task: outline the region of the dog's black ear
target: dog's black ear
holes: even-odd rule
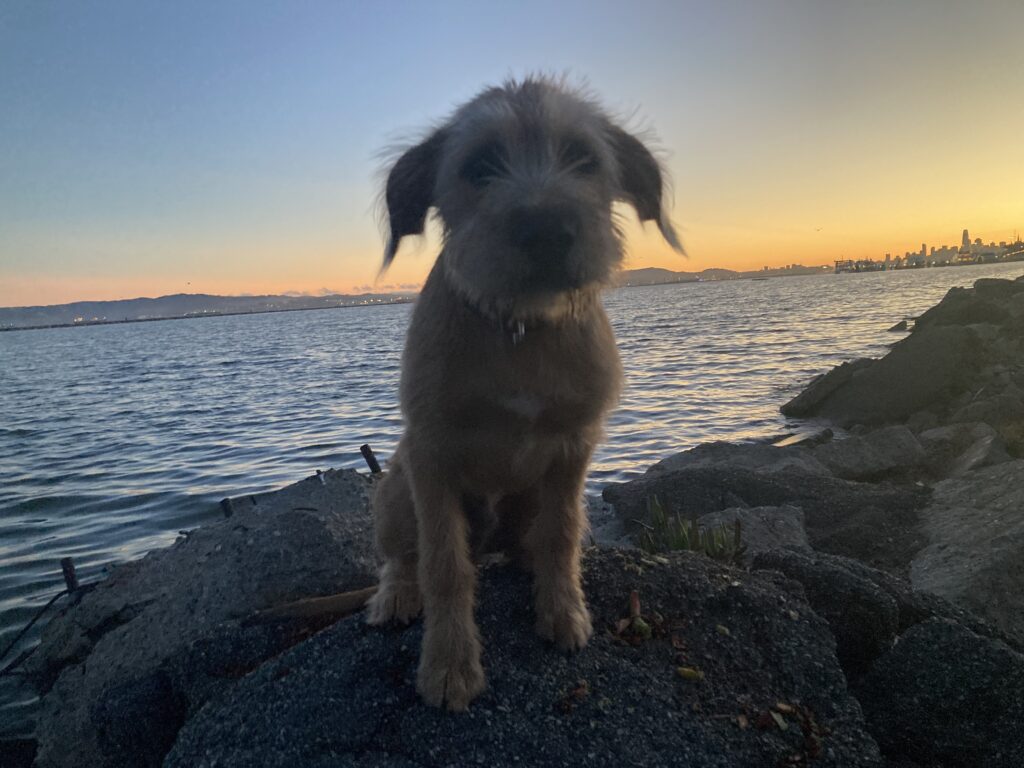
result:
[[[445,139],[445,132],[439,129],[421,143],[405,151],[394,164],[388,176],[385,192],[389,233],[381,272],[387,269],[396,253],[402,238],[407,235],[423,234],[427,214],[433,202],[438,167]]]
[[[664,182],[661,167],[656,159],[643,143],[630,133],[616,126],[611,127],[611,143],[618,164],[622,198],[634,207],[641,222],[655,221],[662,235],[672,248],[679,252],[685,252],[664,209]]]

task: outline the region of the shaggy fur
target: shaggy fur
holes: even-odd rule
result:
[[[663,176],[657,161],[639,140],[616,125],[591,99],[552,80],[533,78],[485,90],[395,162],[388,177],[385,197],[390,232],[384,267],[393,259],[403,236],[422,233],[429,209],[435,208],[444,230],[444,246],[415,306],[404,352],[400,391],[406,430],[374,499],[378,545],[384,561],[378,591],[369,602],[369,623],[409,622],[423,610],[426,625],[416,687],[427,703],[462,711],[485,687],[480,641],[474,619],[475,555],[504,550],[533,572],[537,632],[566,651],[583,647],[593,632],[580,581],[580,543],[585,523],[582,496],[586,468],[620,388],[621,371],[614,338],[598,295],[622,260],[620,235],[613,218],[613,201],[628,201],[643,221],[654,220],[670,245],[680,247],[663,209]]]

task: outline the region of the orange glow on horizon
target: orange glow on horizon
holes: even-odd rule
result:
[[[223,295],[306,293],[312,295],[404,292],[418,290],[434,262],[439,246],[436,236],[406,241],[389,271],[377,280],[382,248],[333,253],[323,245],[279,259],[275,249],[233,249],[221,269],[195,270],[195,279],[188,279],[188,266],[153,274],[124,265],[117,273],[99,272],[92,274],[0,274],[0,306],[27,306],[150,297],[181,293],[199,293]],[[917,252],[922,243],[932,246],[958,245],[962,226],[938,227],[913,239],[899,232],[868,233],[848,232],[829,237],[826,228],[810,233],[756,230],[727,225],[681,226],[679,230],[688,255],[675,254],[662,240],[653,226],[642,227],[627,219],[625,270],[654,267],[683,272],[698,272],[711,267],[744,271],[798,264],[806,266],[830,265],[838,258],[884,258],[884,254],[901,255],[906,251]],[[1012,241],[1017,233],[1013,227],[975,226],[967,220],[972,239],[979,236],[986,242]],[[721,252],[731,253],[730,258],[715,258]],[[249,267],[235,270],[233,265],[240,263]]]

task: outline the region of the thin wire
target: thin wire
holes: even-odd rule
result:
[[[61,597],[68,594],[68,590],[64,589],[55,595],[42,607],[22,630],[18,633],[10,644],[0,654],[0,660],[7,656],[14,648],[21,639],[52,605]],[[0,676],[8,675],[11,672],[27,658],[29,654],[22,654],[1,671],[0,669]]]

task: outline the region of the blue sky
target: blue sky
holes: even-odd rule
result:
[[[372,283],[380,260],[380,239],[373,207],[380,182],[381,150],[422,130],[486,84],[533,71],[566,72],[586,79],[609,107],[657,133],[675,182],[675,220],[681,225],[691,258],[683,262],[648,232],[630,229],[630,264],[691,269],[830,260],[955,241],[965,225],[987,239],[1004,239],[1024,223],[1023,143],[1015,138],[1024,115],[1024,48],[1015,37],[1024,26],[1024,3],[868,2],[516,2],[22,2],[5,0],[0,12],[0,306],[189,291],[228,293],[358,288]],[[404,250],[385,284],[415,284],[428,269],[437,241]]]

